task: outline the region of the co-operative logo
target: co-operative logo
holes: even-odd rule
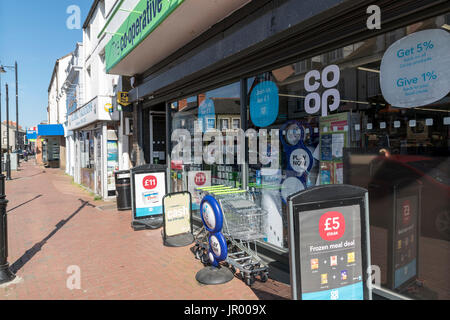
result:
[[[304,84],[305,89],[309,92],[305,98],[305,111],[309,114],[315,114],[322,108],[322,116],[326,116],[328,114],[328,110],[333,111],[339,107],[340,103],[340,93],[335,87],[339,83],[340,77],[340,68],[336,65],[329,65],[323,69],[322,74],[317,70],[311,70],[305,75]],[[321,96],[317,91],[321,85],[326,89]],[[333,98],[331,104],[327,105],[331,97]],[[330,74],[332,76],[330,81],[328,78]],[[313,79],[313,83],[311,85],[311,79]]]

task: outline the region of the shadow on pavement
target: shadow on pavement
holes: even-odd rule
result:
[[[41,174],[45,173],[45,170],[28,176],[22,176],[11,179],[14,180],[28,179]],[[18,170],[21,171],[23,170]]]
[[[7,213],[8,213],[26,204],[39,198],[43,196],[44,195],[40,194],[29,200],[8,210],[7,209]]]
[[[15,273],[19,270],[38,253],[49,239],[77,214],[86,206],[96,207],[88,202],[90,201],[86,201],[79,199],[82,203],[82,205],[66,219],[64,219],[57,223],[54,230],[47,235],[44,239],[37,243],[31,248],[27,250],[24,254],[13,263],[10,268],[13,273]]]
[[[287,298],[279,295],[262,290],[253,288],[251,288],[251,289],[260,300],[291,300]]]

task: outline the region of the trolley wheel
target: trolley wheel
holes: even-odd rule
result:
[[[196,259],[199,260],[201,259],[201,254],[202,256],[201,249],[198,247],[197,247],[193,250],[195,250],[194,253]]]
[[[267,272],[261,272],[260,275],[260,281],[264,283],[267,282],[269,277]]]
[[[233,273],[233,276],[236,272],[236,268],[234,266],[230,265],[229,266],[230,271]]]
[[[203,252],[200,258],[201,262],[205,265],[209,265],[210,264],[210,260],[208,254],[204,252]]]
[[[246,275],[245,278],[245,282],[248,286],[252,286],[255,281],[255,279],[254,275]]]

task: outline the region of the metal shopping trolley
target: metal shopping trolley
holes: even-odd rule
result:
[[[268,266],[258,255],[256,241],[265,237],[268,212],[256,205],[252,194],[248,191],[235,188],[220,186],[198,188],[197,190],[199,197],[205,199],[209,196],[216,200],[220,208],[216,213],[215,221],[223,220],[219,230],[211,230],[204,221],[204,226],[194,233],[196,244],[194,248],[195,256],[205,264],[209,263],[211,259],[207,254],[211,247],[210,237],[218,232],[223,234],[226,248],[222,247],[220,251],[227,251],[226,258],[222,260],[234,273],[238,270],[247,285],[251,286],[257,277],[263,282],[267,281],[268,277]],[[201,208],[202,219],[203,221],[202,206]]]

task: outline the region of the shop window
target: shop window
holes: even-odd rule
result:
[[[189,190],[193,197],[194,216],[198,215],[199,199],[196,195],[195,188],[200,186],[219,185],[238,187],[242,186],[241,165],[234,152],[234,159],[228,163],[225,152],[217,157],[213,155],[217,161],[208,162],[203,159],[207,156],[202,153],[210,143],[214,143],[219,136],[226,142],[226,135],[230,134],[231,118],[240,118],[240,86],[238,82],[215,90],[200,93],[195,96],[187,97],[171,103],[172,137],[171,187],[173,191]],[[175,160],[173,155],[180,147],[183,141],[190,141],[190,147],[186,148],[189,153],[188,157]],[[208,132],[214,132],[218,134],[209,140],[205,138]],[[176,136],[180,133],[187,133],[187,136]]]
[[[266,242],[287,249],[287,212],[286,199],[289,195],[314,186],[329,184],[350,184],[363,187],[369,191],[372,264],[380,266],[382,286],[413,298],[428,299],[450,299],[449,257],[450,251],[450,178],[449,174],[450,124],[448,115],[450,111],[449,76],[450,54],[441,48],[448,48],[448,15],[427,20],[308,59],[247,78],[248,94],[247,127],[255,130],[266,129],[270,136],[273,129],[279,132],[279,150],[274,150],[269,142],[267,152],[272,155],[271,162],[277,166],[249,163],[248,186],[254,190],[260,205],[268,211],[269,217]],[[400,39],[406,39],[408,44],[414,43],[413,48],[398,48],[393,54],[389,49]],[[414,198],[402,197],[406,189],[414,191]],[[401,69],[394,83],[385,80]],[[412,214],[412,218],[400,220],[400,214]],[[419,32],[429,30],[426,40]],[[420,57],[413,54],[414,50],[421,52]]]

